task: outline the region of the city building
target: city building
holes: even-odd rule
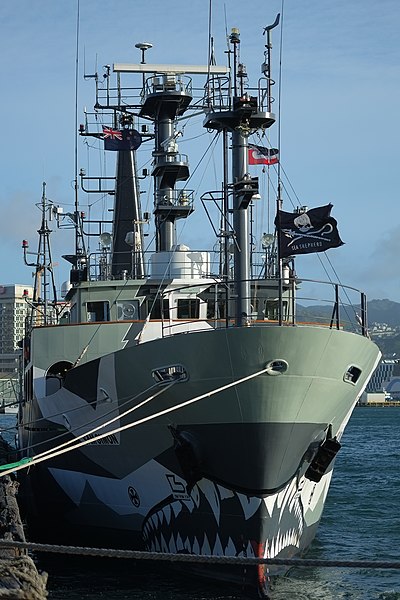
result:
[[[28,285],[18,284],[0,284],[0,377],[5,377],[17,371],[20,356],[22,351],[18,344],[23,339],[25,330],[25,320],[31,307],[29,300],[32,300],[33,292],[33,287]]]
[[[366,388],[366,393],[373,393],[385,391],[394,374],[394,370],[399,360],[393,359],[383,359],[378,366],[371,378]]]
[[[400,400],[400,376],[399,372],[400,366],[400,359],[383,359],[378,366],[371,378],[360,400],[360,404],[375,403]]]

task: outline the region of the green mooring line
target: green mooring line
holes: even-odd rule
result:
[[[24,458],[19,461],[13,463],[9,463],[4,465],[0,465],[0,471],[2,471],[15,468],[29,463],[33,460],[31,457],[27,457],[25,458]]]

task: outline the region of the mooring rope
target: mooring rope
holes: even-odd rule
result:
[[[18,462],[0,466],[0,477],[7,475],[34,465],[79,448],[120,432],[134,427],[177,410],[199,401],[207,397],[210,397],[225,390],[261,375],[267,371],[268,367],[257,372],[205,393],[153,414],[133,422],[88,439],[84,439],[79,442],[72,445],[78,438],[70,440],[71,446],[58,449],[55,449],[41,453],[40,458],[34,457],[26,457]],[[87,431],[82,437],[87,437]],[[105,427],[107,422],[100,426]]]
[[[58,450],[64,447],[70,446],[76,443],[78,440],[86,438],[88,436],[92,436],[95,432],[108,426],[114,422],[137,410],[149,402],[162,394],[173,386],[176,382],[173,381],[141,402],[112,418],[89,430],[81,434],[77,435],[72,439],[65,442],[51,449],[47,450],[35,455],[34,460],[49,455]],[[83,424],[75,429],[75,431],[81,430],[84,426]],[[98,438],[96,435],[91,441]],[[107,435],[111,435],[108,431]],[[145,390],[144,393],[149,390]]]
[[[100,557],[104,558],[116,558],[140,560],[148,560],[191,563],[242,565],[257,565],[264,564],[269,565],[299,567],[331,567],[354,568],[383,569],[400,569],[400,561],[341,560],[312,559],[296,558],[267,558],[232,556],[219,556],[184,554],[138,551],[118,549],[86,547],[37,543],[33,542],[19,542],[11,540],[0,540],[0,547],[12,547],[40,552]]]
[[[70,430],[63,430],[63,432],[54,436],[49,440],[43,440],[24,447],[24,451],[35,448],[44,444],[49,444],[49,442],[53,442],[60,438],[64,438],[67,432],[74,434],[81,430],[84,426],[88,426],[100,421],[109,415],[115,413],[115,407],[107,412],[90,420],[86,421],[84,425],[80,425]],[[64,408],[64,410],[55,413],[28,421],[24,421],[19,424],[25,428],[34,425],[36,428],[41,421],[50,421],[55,418],[65,415],[68,416],[75,412],[84,410],[87,407],[83,405],[79,405],[72,408]],[[149,392],[155,388],[159,389],[159,384],[155,383],[144,390],[133,396],[130,394],[119,399],[118,406],[120,410],[127,404],[131,404],[138,398]],[[0,430],[0,436],[5,430],[18,428],[18,423],[12,427]]]
[[[61,449],[76,443],[79,440],[93,435],[97,431],[124,417],[128,414],[138,409],[163,393],[177,382],[171,382],[171,383],[136,405],[101,424],[83,433],[78,435],[72,439],[62,443],[50,449],[37,454],[33,457],[26,457],[16,462],[0,465],[0,477],[9,473],[11,468],[14,471],[19,470],[18,467],[30,466],[43,457],[48,456]],[[81,425],[72,431],[77,431],[85,426]],[[90,439],[92,440],[97,439],[97,435]],[[144,391],[147,391],[155,386],[152,386]],[[108,431],[107,435],[111,435]],[[1,471],[7,471],[2,473]]]

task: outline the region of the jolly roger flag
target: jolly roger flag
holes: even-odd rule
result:
[[[279,235],[279,245],[281,258],[293,255],[320,252],[343,245],[338,232],[336,220],[330,215],[332,204],[308,210],[302,213],[290,213],[283,211],[279,211],[275,221],[275,225]]]
[[[112,151],[129,151],[136,150],[141,144],[142,138],[139,132],[133,129],[126,129],[118,130],[103,126],[104,149]]]

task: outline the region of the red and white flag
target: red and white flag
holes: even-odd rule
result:
[[[249,165],[256,165],[260,164],[265,165],[271,165],[275,164],[279,162],[279,150],[275,148],[267,148],[255,145],[249,144],[248,149],[248,161]]]

